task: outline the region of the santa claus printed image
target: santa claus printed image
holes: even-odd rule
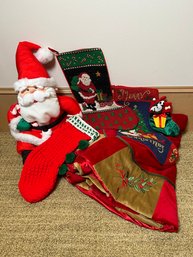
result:
[[[78,93],[83,100],[84,102],[83,106],[84,105],[87,109],[96,110],[96,106],[95,101],[97,95],[96,92],[96,88],[92,82],[91,78],[90,78],[89,74],[85,73],[81,73],[78,77],[78,80],[77,85],[79,89]]]

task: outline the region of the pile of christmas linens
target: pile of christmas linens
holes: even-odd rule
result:
[[[167,101],[166,97],[160,96],[157,89],[149,87],[111,86],[105,60],[101,49],[94,48],[74,51],[59,54],[55,52],[59,63],[76,100],[58,96],[59,101],[64,110],[69,114],[78,113],[80,104],[83,116],[76,115],[66,118],[64,113],[50,125],[40,126],[33,117],[39,113],[40,109],[33,109],[31,117],[28,110],[24,116],[30,118],[25,120],[21,109],[23,104],[26,109],[25,102],[11,106],[8,115],[8,119],[12,135],[16,138],[19,151],[26,158],[19,183],[19,190],[24,199],[30,202],[36,202],[42,200],[51,193],[55,186],[58,173],[83,193],[94,199],[110,211],[129,221],[146,228],[162,231],[177,232],[179,227],[175,186],[177,170],[176,166],[179,156],[179,148],[182,134],[186,129],[188,117],[183,114],[176,114],[172,112],[172,103]],[[40,47],[32,43],[21,42],[17,50],[17,62],[19,78],[15,85],[21,100],[28,94],[39,91],[41,97],[32,103],[39,107],[40,103],[44,111],[44,102],[43,93],[48,89],[56,99],[53,80],[49,78],[41,63],[36,59],[38,55],[34,56],[33,51],[37,51]],[[41,144],[40,133],[44,140]],[[49,134],[53,128],[53,135]]]
[[[109,210],[127,220],[144,227],[156,230],[174,232],[178,231],[178,218],[175,185],[176,183],[176,163],[179,157],[178,151],[182,134],[186,127],[187,123],[187,116],[183,114],[176,114],[172,113],[172,103],[168,102],[165,96],[159,96],[158,90],[154,88],[144,87],[111,86],[106,62],[101,49],[97,48],[91,48],[61,53],[57,53],[57,59],[74,96],[80,105],[83,113],[83,118],[87,123],[100,132],[100,138],[85,150],[78,151],[74,164],[64,177],[82,192],[94,199],[104,206]]]
[[[94,199],[104,206],[109,210],[127,220],[144,227],[161,231],[178,232],[178,218],[175,185],[176,183],[176,165],[179,155],[178,151],[182,134],[186,127],[187,123],[187,116],[183,114],[171,114],[169,118],[178,126],[178,134],[174,136],[164,134],[152,128],[150,121],[152,118],[149,111],[152,104],[152,99],[160,99],[158,89],[147,88],[116,86],[112,86],[113,100],[118,104],[122,106],[122,109],[111,109],[104,111],[86,113],[82,116],[86,121],[99,130],[101,137],[85,150],[80,150],[77,154],[73,167],[66,173],[65,178],[82,192]],[[104,124],[107,119],[108,123],[107,129]],[[123,129],[125,122],[129,127]],[[158,117],[161,123],[162,117]],[[131,117],[128,123],[126,120]],[[162,127],[160,123],[158,127]]]

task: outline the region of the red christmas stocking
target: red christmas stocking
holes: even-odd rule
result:
[[[25,200],[32,203],[37,202],[43,199],[50,194],[50,193],[54,188],[56,181],[59,169],[65,160],[67,154],[71,153],[73,151],[78,147],[80,140],[95,140],[99,134],[91,127],[81,119],[77,116],[73,116],[65,123],[61,123],[50,138],[45,142],[33,150],[28,157],[25,162],[21,175],[19,183],[19,189],[21,194]]]

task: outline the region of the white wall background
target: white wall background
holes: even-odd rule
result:
[[[90,47],[101,47],[105,55],[108,66],[112,84],[133,85],[193,85],[193,0],[93,0],[16,0],[0,0],[0,87],[10,87],[17,78],[17,73],[15,65],[15,52],[18,42],[26,40],[36,43],[42,46],[49,46],[61,52],[75,49]],[[57,64],[49,71],[50,75],[54,77],[60,87],[68,86],[61,71]]]

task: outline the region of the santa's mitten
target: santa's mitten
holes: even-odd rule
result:
[[[51,137],[45,142],[33,150],[28,157],[25,162],[21,175],[19,183],[19,189],[21,194],[25,200],[32,203],[37,202],[43,199],[51,193],[55,186],[58,174],[60,168],[63,164],[66,159],[67,155],[76,150],[81,140],[95,140],[99,135],[97,131],[96,131],[79,117],[77,116],[73,116],[68,119],[66,123],[61,123],[57,129],[53,133]]]
[[[31,129],[31,124],[22,118],[19,122],[17,126],[17,129],[20,131],[26,131]]]

